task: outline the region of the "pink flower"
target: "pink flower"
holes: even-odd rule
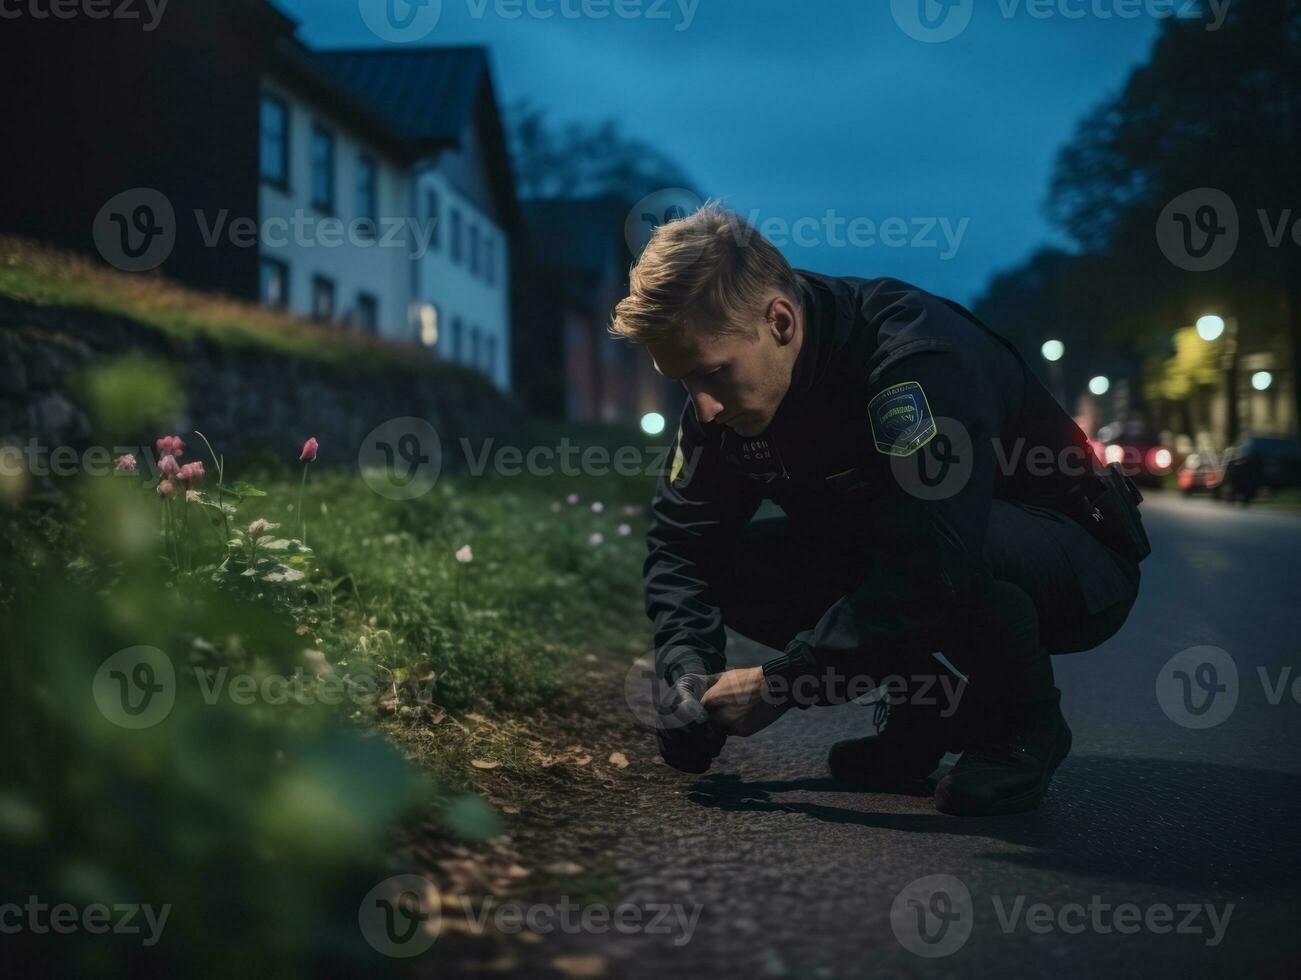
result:
[[[194,461],[181,466],[176,476],[182,481],[189,482],[197,482],[203,479],[205,474],[202,461]]]
[[[317,457],[318,447],[318,442],[315,437],[311,437],[304,443],[300,457],[300,461],[307,462],[315,461]]]
[[[156,491],[160,496],[167,497],[173,496],[176,491],[176,487],[172,481],[164,479],[156,486]]]
[[[178,456],[185,452],[185,444],[178,435],[160,437],[156,442],[156,449],[159,456]]]
[[[135,456],[131,454],[125,454],[115,458],[115,467],[117,472],[124,473],[129,473],[136,472],[137,468],[137,462]]]
[[[177,475],[180,468],[175,456],[169,455],[164,455],[159,462],[159,469],[163,476],[169,478]]]
[[[456,562],[464,564],[473,561],[473,552],[471,546],[467,544],[458,549],[455,554]]]

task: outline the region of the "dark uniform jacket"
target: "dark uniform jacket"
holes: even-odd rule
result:
[[[791,533],[846,548],[862,556],[861,579],[851,582],[815,627],[798,634],[774,666],[791,676],[892,649],[943,648],[935,645],[961,628],[961,616],[983,572],[982,551],[991,501],[997,497],[1053,508],[1084,522],[1081,495],[1097,487],[1096,460],[1084,434],[1035,377],[1012,345],[982,325],[961,306],[894,279],[835,278],[799,271],[805,333],[791,385],[767,431],[757,437],[743,437],[714,422],[701,424],[689,399],[680,420],[677,450],[652,502],[645,571],[646,608],[653,624],[658,671],[672,683],[684,672],[712,673],[724,668],[722,611],[708,600],[710,578],[724,574],[730,548],[764,499],[771,499],[788,515]],[[1080,580],[1087,597],[1101,606],[1109,597],[1087,595],[1090,588],[1102,588],[1085,573]]]

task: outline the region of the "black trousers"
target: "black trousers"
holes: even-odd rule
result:
[[[1107,548],[1071,519],[1045,508],[998,500],[991,507],[984,558],[990,577],[976,608],[970,611],[969,646],[951,659],[964,670],[1004,671],[1013,688],[1023,681],[1028,689],[1012,693],[1030,698],[1043,693],[1044,673],[1052,690],[1051,671],[1046,655],[1036,677],[1019,666],[1009,671],[1008,650],[1020,662],[1031,660],[1037,650],[1056,655],[1093,649],[1117,632],[1126,619],[1139,591],[1139,566]],[[796,537],[784,516],[752,521],[705,597],[721,608],[725,626],[779,652],[798,632],[814,627],[827,608],[855,586],[865,561],[891,561],[890,554],[863,555],[860,547],[843,540]],[[882,676],[917,665],[889,660],[888,652],[880,663],[854,664],[852,669]]]

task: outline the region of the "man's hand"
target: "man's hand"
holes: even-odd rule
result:
[[[762,667],[728,670],[716,676],[716,680],[703,697],[702,703],[713,723],[728,734],[747,736],[754,734],[776,721],[791,705],[779,703],[768,693]]]
[[[712,679],[702,674],[683,674],[673,685],[660,711],[661,718],[656,733],[660,754],[667,764],[681,771],[696,774],[705,772],[720,752],[728,735],[712,722],[701,701]]]

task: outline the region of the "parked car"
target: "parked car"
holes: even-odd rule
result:
[[[1174,455],[1142,422],[1134,421],[1111,423],[1098,430],[1097,440],[1103,446],[1103,461],[1108,464],[1119,463],[1123,472],[1140,485],[1160,486],[1174,465]]]
[[[1284,437],[1251,435],[1227,453],[1223,478],[1219,486],[1217,495],[1229,500],[1239,500],[1245,504],[1250,503],[1261,489],[1277,490],[1301,487],[1301,441]]]
[[[1205,447],[1201,447],[1188,454],[1177,472],[1177,481],[1179,489],[1187,496],[1199,492],[1218,492],[1224,473],[1224,453]]]

